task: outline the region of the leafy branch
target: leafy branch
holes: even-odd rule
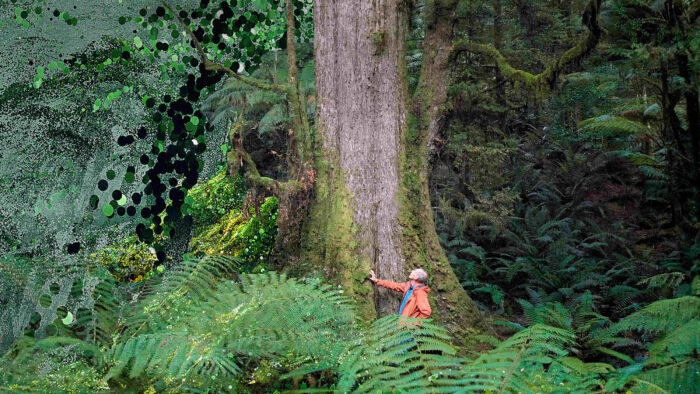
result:
[[[286,92],[287,88],[283,85],[277,84],[270,84],[248,76],[242,75],[232,70],[231,68],[224,65],[213,62],[207,58],[206,54],[199,40],[189,27],[177,13],[173,7],[167,2],[161,3],[170,11],[180,24],[186,31],[200,56],[207,70],[216,71],[222,71],[242,82],[260,89],[267,90],[272,90],[280,92]]]

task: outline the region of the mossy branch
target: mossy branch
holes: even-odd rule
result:
[[[588,28],[589,32],[585,38],[580,41],[576,45],[565,52],[548,66],[542,73],[536,75],[529,72],[512,67],[506,58],[501,52],[492,46],[478,43],[468,40],[461,40],[453,46],[450,56],[452,62],[462,52],[469,52],[482,55],[494,60],[499,71],[507,78],[534,89],[553,88],[560,73],[569,65],[579,61],[587,56],[597,45],[604,31],[599,23],[598,17],[602,0],[589,0],[586,6],[582,17],[584,25]]]
[[[283,85],[266,83],[255,78],[239,74],[229,67],[213,62],[207,58],[206,54],[200,42],[192,31],[175,10],[168,2],[161,3],[170,11],[179,23],[186,31],[193,43],[207,70],[216,71],[223,71],[239,81],[260,89],[277,91],[283,93],[287,91],[286,87]]]
[[[298,70],[295,43],[295,17],[293,11],[293,5],[292,0],[286,0],[285,7],[285,16],[287,27],[287,56],[288,68],[289,82],[293,87],[297,87],[298,79]]]
[[[296,168],[302,173],[306,171],[305,167],[311,159],[312,144],[313,146],[311,131],[306,113],[305,98],[299,89],[297,57],[295,45],[295,19],[292,0],[286,0],[285,5],[285,16],[287,27],[287,59],[289,83],[286,93],[287,94],[289,107],[293,115],[292,119],[293,123],[293,127],[290,131],[289,139],[290,147],[294,147],[290,151],[297,155],[302,164],[300,168]]]
[[[301,185],[298,181],[292,180],[283,182],[269,177],[262,176],[250,155],[246,150],[243,145],[245,126],[244,114],[245,110],[245,100],[244,107],[238,117],[237,121],[230,126],[229,133],[229,141],[231,148],[227,155],[228,175],[233,178],[239,171],[242,168],[245,174],[245,178],[248,186],[257,189],[266,189],[271,191],[276,194],[293,191]]]

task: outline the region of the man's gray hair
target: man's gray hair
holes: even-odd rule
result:
[[[428,274],[427,273],[424,269],[420,268],[413,270],[412,272],[416,274],[417,278],[416,280],[422,283],[426,283],[428,278]]]

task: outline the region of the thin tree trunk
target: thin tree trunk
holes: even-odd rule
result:
[[[503,16],[502,9],[502,0],[493,0],[494,12],[493,34],[494,36],[494,47],[499,51],[503,51],[503,33],[502,20]],[[497,67],[495,71],[496,77],[495,84],[496,102],[501,107],[507,106],[505,98],[504,77],[501,72]],[[506,115],[504,111],[499,114],[499,125],[502,132],[506,127]]]

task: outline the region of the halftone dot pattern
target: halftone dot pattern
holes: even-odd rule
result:
[[[1,147],[0,183],[7,187],[0,197],[0,234],[6,241],[0,247],[6,253],[42,255],[57,259],[76,259],[100,249],[134,230],[141,240],[152,243],[156,234],[171,235],[172,227],[189,211],[185,200],[188,190],[207,174],[215,173],[212,157],[220,160],[225,131],[213,128],[198,104],[213,92],[226,75],[206,70],[188,37],[170,12],[157,1],[144,0],[137,8],[125,2],[55,0],[48,8],[44,1],[10,1],[5,14],[15,19],[0,25],[0,50],[6,65],[0,73],[0,135],[13,142]],[[249,0],[214,2],[186,0],[177,2],[177,14],[189,25],[208,53],[236,71],[253,72],[265,52],[285,46],[282,2]],[[66,290],[60,285],[60,290],[37,316],[19,314],[15,325],[23,328],[33,317],[42,336],[52,329],[53,315],[67,304],[55,298]],[[310,0],[295,3],[295,7],[309,7]],[[66,311],[77,317],[80,311],[70,306]],[[0,337],[9,338],[16,335],[2,330]],[[159,261],[165,260],[165,251],[158,250]],[[311,30],[298,34],[310,39]]]

